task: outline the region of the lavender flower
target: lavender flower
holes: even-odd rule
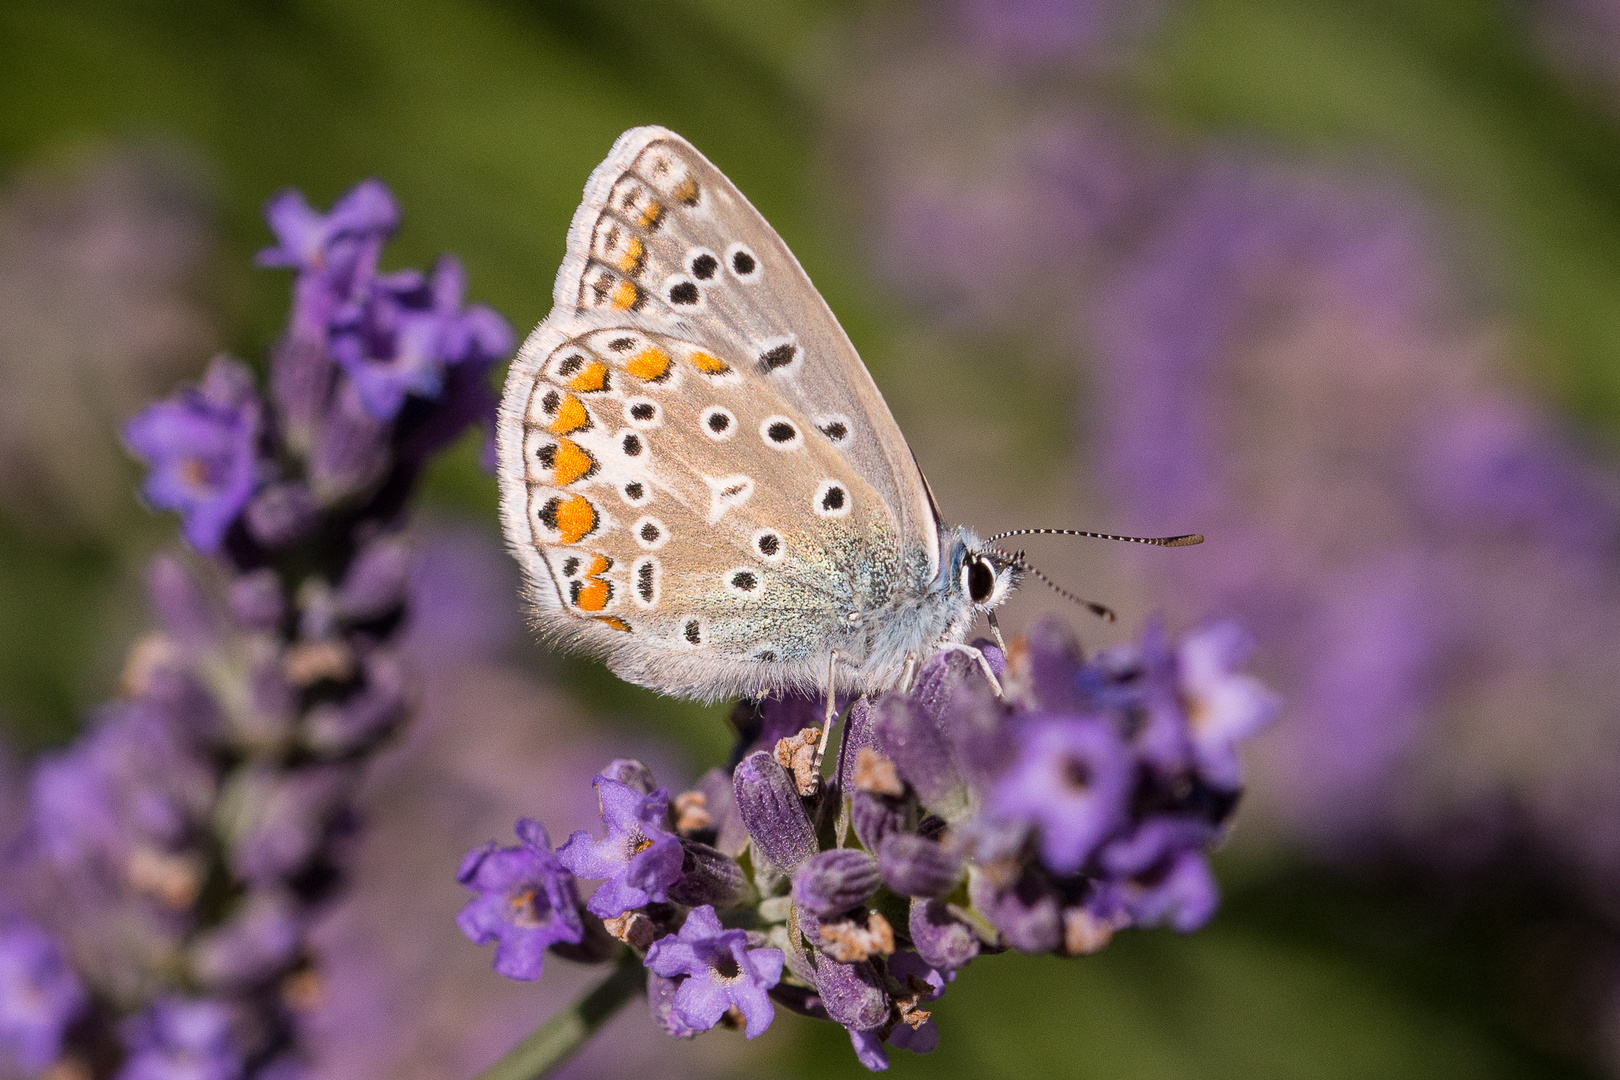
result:
[[[582,879],[606,879],[587,902],[587,910],[600,917],[611,918],[643,905],[668,900],[668,890],[680,876],[684,856],[679,839],[668,831],[669,799],[665,788],[646,795],[621,782],[599,775],[595,781],[603,822],[608,826],[608,836],[596,842],[584,831],[575,831],[556,853],[560,863]]]
[[[216,358],[198,388],[183,390],[171,399],[152,405],[128,422],[123,433],[129,450],[153,468],[141,491],[153,508],[176,511],[181,515],[183,534],[192,546],[206,554],[215,554],[262,479],[263,467],[258,454],[263,422],[262,408],[254,390],[251,373],[235,360]]]
[[[237,1080],[244,1075],[245,1058],[232,1033],[234,1016],[228,1006],[217,1000],[165,997],[126,1024],[125,1042],[129,1054],[115,1080]]]
[[[458,260],[441,258],[429,278],[409,271],[375,279],[351,318],[340,326],[332,341],[332,355],[352,380],[362,406],[375,420],[392,420],[404,405],[407,394],[437,398],[443,389],[446,365],[462,363],[485,365],[509,352],[514,342],[507,324],[486,307],[462,308],[466,279]]]
[[[870,1069],[887,1068],[889,1047],[928,1053],[941,1037],[925,1005],[977,956],[1003,950],[1080,955],[1097,951],[1123,928],[1165,925],[1185,933],[1209,921],[1218,898],[1204,855],[1218,839],[1239,793],[1235,745],[1267,721],[1275,706],[1268,692],[1237,669],[1244,641],[1231,626],[1200,631],[1175,644],[1155,627],[1138,643],[1086,659],[1066,627],[1048,621],[1012,646],[1010,660],[982,641],[1008,695],[998,699],[978,665],[949,650],[927,660],[911,692],[855,703],[831,783],[803,786],[783,765],[816,739],[791,723],[815,714],[802,702],[770,702],[740,710],[738,761],[731,778],[735,807],[725,805],[723,776],[712,774],[680,799],[680,837],[672,836],[667,795],[639,762],[616,760],[594,780],[610,835],[599,842],[578,831],[558,853],[558,861],[583,876],[609,879],[588,906],[633,956],[643,956],[652,1018],[669,1035],[692,1038],[737,1006],[752,1038],[770,1021],[770,1000],[847,1028],[858,1059]],[[722,851],[697,839],[724,836],[734,814],[747,833]]]
[[[61,954],[28,922],[0,922],[0,1051],[33,1072],[61,1053],[67,1069],[89,1060],[101,1074],[122,1061],[119,1080],[287,1080],[303,1074],[299,1016],[320,976],[308,936],[317,912],[342,887],[346,842],[358,828],[353,802],[363,764],[410,709],[409,678],[402,645],[411,557],[401,538],[407,500],[429,456],[487,412],[487,368],[511,343],[504,322],[487,309],[465,307],[459,265],[446,258],[432,277],[376,274],[378,255],[398,216],[385,187],[370,181],[322,217],[295,195],[278,196],[269,212],[279,243],[261,261],[298,268],[293,316],[271,365],[269,402],[261,401],[247,367],[216,359],[200,386],[152,406],[128,423],[125,441],[152,466],[144,490],[148,504],[180,511],[184,535],[208,560],[155,559],[147,585],[158,628],[130,651],[121,699],[105,707],[76,745],[42,758],[31,777],[28,835],[7,851],[24,882],[17,901],[67,945]],[[586,930],[571,883],[537,826],[524,826],[524,848],[475,852],[463,875],[480,893],[463,920],[476,940],[498,939],[497,967],[533,978],[546,945],[578,946]],[[434,385],[414,384],[412,404],[379,421],[360,408],[358,379],[331,360],[379,295],[405,316],[392,348],[412,349],[410,363],[453,372]],[[693,877],[722,878],[727,865],[717,861]]]
[[[996,818],[1037,828],[1042,859],[1052,871],[1068,875],[1080,869],[1102,841],[1123,823],[1135,769],[1123,741],[1108,720],[1102,717],[1030,718],[1017,726],[1013,733],[1019,752],[1012,768],[999,780],[990,795],[989,808]]]
[[[54,941],[42,929],[18,914],[0,915],[0,1066],[8,1061],[25,1075],[44,1071],[61,1053],[64,1033],[88,1003],[88,995]]]
[[[552,851],[545,827],[525,817],[515,827],[522,846],[499,848],[492,842],[469,853],[457,874],[458,881],[479,895],[465,906],[456,919],[464,934],[477,945],[496,941],[494,969],[509,979],[537,980],[542,974],[546,950],[556,942],[579,944],[585,937],[573,877]]]
[[[700,1030],[712,1029],[729,1008],[736,1007],[744,1016],[746,1038],[753,1039],[764,1032],[774,1017],[774,1008],[766,992],[781,980],[784,963],[783,952],[773,948],[749,948],[745,931],[724,929],[712,906],[705,905],[690,910],[678,934],[666,936],[650,945],[645,960],[649,970],[666,978],[684,977],[675,991],[671,1010],[688,1027]]]

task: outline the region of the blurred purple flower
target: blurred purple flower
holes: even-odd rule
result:
[[[1011,731],[1018,752],[1012,768],[995,784],[987,807],[996,818],[1036,829],[1042,861],[1057,874],[1077,873],[1101,843],[1124,823],[1136,768],[1126,747],[1107,717],[1069,717],[1034,717],[1020,721]]]
[[[126,1023],[125,1042],[128,1055],[115,1080],[237,1080],[244,1075],[245,1063],[232,1032],[232,1010],[222,1002],[210,999],[186,999],[168,997],[159,999]]]
[[[265,205],[265,217],[277,240],[276,246],[260,250],[255,260],[259,266],[293,268],[302,272],[324,274],[329,280],[349,282],[357,272],[370,273],[382,243],[397,229],[400,219],[399,209],[387,186],[373,178],[358,183],[334,203],[331,211],[324,216],[310,207],[302,192],[290,189],[280,192]]]
[[[774,1008],[767,993],[782,977],[785,959],[781,950],[772,948],[749,948],[744,930],[724,930],[712,906],[705,905],[690,910],[679,932],[654,941],[646,953],[646,967],[664,978],[684,976],[674,994],[672,1010],[686,1026],[704,1031],[714,1026],[731,1006],[738,1008],[745,1020],[745,1036],[752,1040],[765,1031],[774,1017]]]
[[[183,390],[170,399],[150,405],[126,424],[123,437],[131,451],[153,469],[141,488],[151,507],[180,512],[184,536],[192,546],[209,555],[218,552],[226,533],[257,489],[263,473],[258,454],[262,423],[261,408],[250,371],[236,361],[223,357],[215,359],[198,388]]]
[[[88,1003],[88,995],[51,937],[30,921],[16,914],[0,915],[0,1067],[9,1062],[24,1074],[42,1073],[60,1054],[64,1032]]]
[[[464,906],[456,921],[468,939],[479,945],[496,942],[494,969],[505,977],[522,981],[540,978],[547,948],[558,942],[580,944],[584,936],[574,878],[552,851],[548,834],[540,823],[524,817],[515,827],[522,846],[499,848],[492,841],[468,854],[457,874],[458,881],[479,895]]]
[[[391,420],[401,411],[407,394],[436,399],[443,390],[445,366],[466,363],[481,367],[508,354],[513,344],[512,330],[501,317],[482,305],[464,309],[465,275],[459,262],[448,256],[441,258],[428,278],[411,270],[375,279],[351,317],[335,324],[331,345],[332,356],[352,379],[366,412],[378,420]]]
[[[117,882],[126,882],[172,906],[186,907],[200,885],[186,847],[196,840],[216,790],[212,771],[154,706],[139,701],[110,704],[90,734],[69,749],[46,757],[35,768],[31,791],[32,817],[43,854],[65,871],[84,866]]]
[[[683,859],[681,843],[668,829],[669,801],[665,788],[646,795],[625,784],[599,775],[595,782],[603,821],[608,827],[608,836],[596,842],[583,830],[574,832],[557,852],[558,862],[584,880],[604,880],[587,903],[587,910],[602,918],[610,918],[651,902],[667,901],[669,888],[680,877]]]

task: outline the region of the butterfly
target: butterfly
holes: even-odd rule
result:
[[[555,645],[599,657],[622,679],[672,695],[709,701],[781,691],[879,693],[905,684],[920,659],[953,647],[973,654],[995,682],[981,652],[962,642],[980,614],[994,612],[1032,567],[960,527],[948,527],[902,433],[847,335],[782,239],[725,176],[683,138],[652,125],[626,131],[591,176],[570,227],[550,312],[526,340],[507,376],[496,430],[504,533],[524,570],[535,628]]]

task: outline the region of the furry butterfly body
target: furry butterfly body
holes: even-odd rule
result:
[[[620,678],[674,695],[709,700],[781,690],[879,692],[898,686],[917,659],[963,640],[980,610],[990,610],[1016,585],[1017,567],[964,530],[946,528],[910,449],[849,339],[782,240],[724,176],[682,138],[660,127],[626,131],[591,177],[571,226],[550,312],[526,341],[508,374],[497,425],[502,517],[507,538],[524,569],[536,628],[556,645],[600,656]]]

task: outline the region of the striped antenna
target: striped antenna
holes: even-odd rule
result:
[[[1203,543],[1205,538],[1202,534],[1188,534],[1165,537],[1136,537],[1066,529],[1037,528],[1013,530],[989,537],[985,542],[990,543],[1012,537],[1031,535],[1060,535],[1102,539],[1114,541],[1130,542],[1165,547],[1180,547],[1191,546]]]
[[[1115,622],[1117,617],[1114,611],[1104,605],[1081,598],[1059,585],[1041,571],[1024,560],[1022,551],[1012,554],[996,548],[989,548],[988,550],[1023,570],[1030,573],[1062,597],[1078,605],[1086,608],[1099,618],[1109,622]]]

